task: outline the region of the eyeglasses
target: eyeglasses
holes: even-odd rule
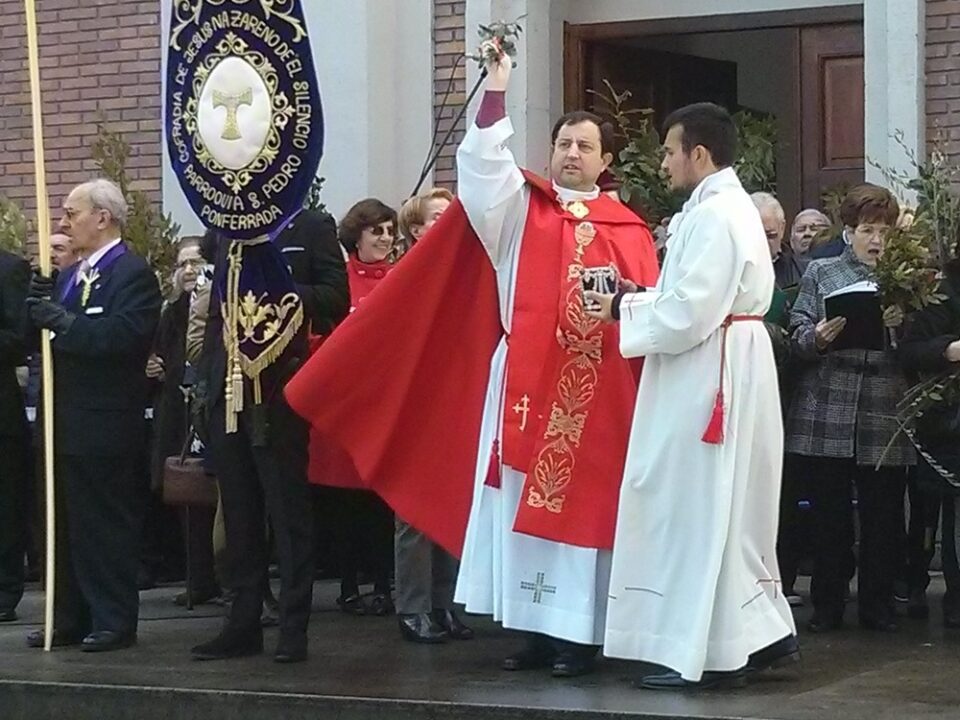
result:
[[[177,268],[184,269],[190,267],[196,268],[204,266],[207,263],[201,258],[190,258],[182,261],[178,263]]]
[[[395,226],[389,226],[379,225],[366,228],[365,231],[369,232],[376,237],[380,237],[386,234],[393,236],[397,235]]]

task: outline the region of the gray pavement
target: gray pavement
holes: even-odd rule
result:
[[[825,637],[800,633],[804,659],[801,672],[767,678],[738,691],[692,695],[635,691],[630,684],[641,668],[628,662],[603,660],[594,675],[571,680],[555,680],[544,671],[505,673],[498,669],[500,660],[519,645],[517,637],[483,618],[471,618],[476,640],[423,647],[402,641],[393,618],[351,617],[336,611],[336,584],[317,583],[308,663],[282,667],[271,660],[277,630],[267,630],[264,656],[221,662],[195,663],[188,658],[188,647],[217,633],[223,609],[204,605],[189,613],[171,602],[179,588],[161,588],[143,592],[139,644],[130,650],[93,656],[64,648],[48,654],[25,647],[24,636],[42,620],[42,593],[31,590],[20,607],[21,621],[0,626],[0,720],[49,717],[187,720],[195,717],[280,718],[335,717],[342,720],[366,718],[606,718],[631,714],[659,718],[726,718],[886,720],[960,718],[960,632],[941,629],[938,605],[943,583],[937,578],[931,588],[932,614],[928,622],[903,619],[899,634],[872,634],[856,628],[853,607],[848,612],[848,629]],[[797,612],[798,625],[806,620],[808,609]]]

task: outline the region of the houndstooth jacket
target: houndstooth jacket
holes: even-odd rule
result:
[[[800,362],[798,370],[801,374],[788,411],[785,432],[785,450],[799,455],[855,459],[859,465],[876,465],[897,429],[896,406],[906,392],[907,384],[892,350],[877,351],[853,349],[822,353],[816,349],[814,327],[825,316],[824,298],[827,294],[869,277],[869,268],[858,260],[849,246],[840,257],[811,261],[802,279],[797,299],[791,311],[790,330]],[[886,466],[915,465],[915,451],[907,437],[901,433],[887,452],[882,464]]]

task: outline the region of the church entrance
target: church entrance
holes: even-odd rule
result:
[[[733,112],[743,111],[754,131],[768,133],[773,143],[774,186],[789,218],[802,207],[822,207],[824,194],[864,180],[864,82],[862,9],[848,7],[801,11],[565,26],[565,106],[603,110],[595,92],[608,94],[604,80],[619,92],[630,90],[632,107],[651,109],[657,128],[669,111],[687,103],[706,100],[722,104]]]

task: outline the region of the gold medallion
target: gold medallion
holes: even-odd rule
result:
[[[578,219],[582,219],[590,213],[589,207],[583,201],[577,200],[567,204],[564,209]]]

